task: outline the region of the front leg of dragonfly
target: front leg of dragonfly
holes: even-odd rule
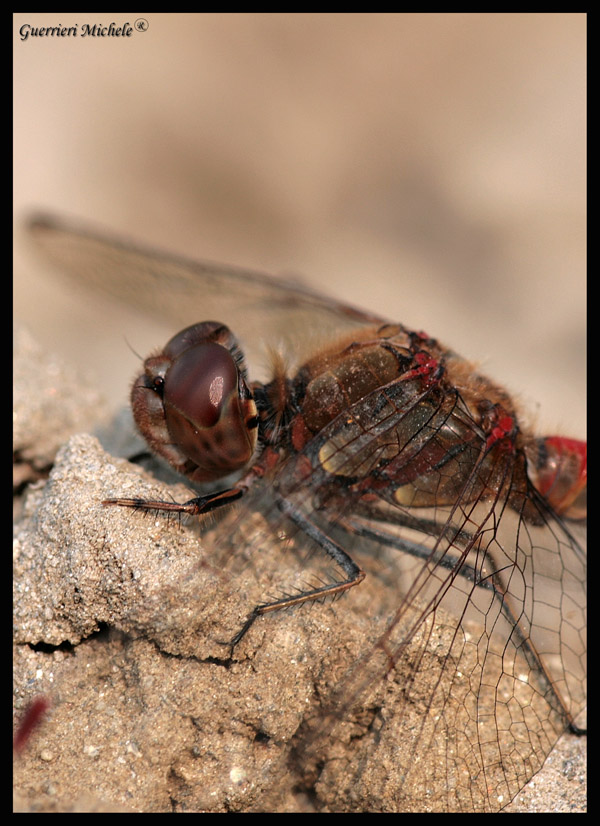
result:
[[[190,515],[200,515],[232,503],[244,495],[245,490],[241,488],[234,488],[221,491],[204,496],[191,499],[184,503],[168,502],[157,500],[146,500],[138,498],[121,498],[104,500],[102,504],[108,506],[115,506],[128,507],[137,510],[182,513]]]

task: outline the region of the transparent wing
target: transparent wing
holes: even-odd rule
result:
[[[283,347],[286,355],[299,359],[306,354],[299,351],[303,341],[311,350],[336,333],[343,333],[366,324],[384,323],[379,317],[316,293],[303,286],[257,273],[216,264],[196,262],[170,254],[141,247],[83,228],[79,228],[54,217],[39,215],[30,220],[29,231],[44,258],[82,287],[98,291],[147,313],[162,322],[173,323],[173,332],[200,321],[215,320],[227,324],[243,343],[244,349],[252,360],[258,350],[262,357],[264,345]]]
[[[401,570],[407,588],[378,641],[346,676],[338,689],[339,705],[332,708],[333,721],[348,719],[357,700],[363,707],[365,694],[372,697],[386,680],[386,717],[377,742],[378,761],[394,762],[395,772],[386,789],[378,789],[379,800],[392,799],[400,811],[495,811],[509,803],[540,768],[561,734],[570,726],[573,714],[582,709],[585,692],[585,620],[584,565],[569,535],[555,525],[527,530],[514,514],[505,512],[496,527],[491,527],[502,508],[499,502],[473,536],[471,550],[452,548],[457,565],[449,570],[432,560],[410,563],[405,554]],[[330,802],[339,807],[344,794],[360,785],[366,790],[369,776],[362,758],[350,760],[359,770],[340,777],[333,763],[329,767]]]
[[[493,464],[476,465],[455,503],[416,508],[399,506],[389,492],[363,486],[360,500],[353,492],[351,484],[332,494],[319,489],[326,475],[318,466],[307,479],[304,459],[291,461],[280,479],[279,488],[363,561],[365,552],[388,563],[386,575],[378,580],[377,605],[386,612],[382,630],[336,687],[336,698],[323,718],[315,723],[303,746],[324,766],[320,790],[332,809],[347,809],[349,799],[371,800],[370,807],[400,811],[497,811],[510,802],[542,765],[561,734],[572,725],[586,698],[586,558],[578,538],[552,511],[527,481],[523,455],[500,451]],[[376,418],[361,433],[361,457],[345,442],[335,468],[352,474],[387,436],[394,440],[396,421],[386,409],[387,435]],[[351,738],[343,761],[331,759],[331,744],[354,716],[355,724],[368,705],[385,708],[377,729]],[[384,787],[374,788],[370,767],[373,760],[392,765]],[[322,444],[336,436],[334,423],[319,434],[304,454],[322,456]],[[414,438],[420,456],[435,433],[420,432]],[[440,466],[437,486],[444,490],[444,465]]]

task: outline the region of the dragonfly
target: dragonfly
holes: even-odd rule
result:
[[[392,752],[399,779],[388,797],[394,810],[495,811],[507,805],[541,766],[561,733],[579,730],[576,721],[586,699],[586,445],[565,436],[538,436],[524,425],[508,392],[434,337],[296,284],[240,269],[189,260],[142,247],[44,215],[32,219],[29,230],[45,257],[73,278],[173,324],[174,336],[146,360],[130,391],[134,419],[149,448],[192,483],[202,485],[202,493],[182,503],[116,496],[104,505],[203,517],[233,503],[241,511],[261,508],[275,529],[319,550],[332,563],[334,574],[248,608],[247,618],[228,643],[232,653],[258,623],[273,622],[278,611],[352,594],[366,578],[358,554],[394,554],[397,565],[384,624],[336,689],[327,713],[308,730],[299,752],[314,755],[358,697],[392,679],[402,685],[392,708],[397,741]],[[272,345],[270,374],[262,381],[250,379],[245,355],[256,357],[258,338]],[[340,809],[361,782],[361,766],[332,782]]]

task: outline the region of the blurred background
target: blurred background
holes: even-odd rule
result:
[[[182,254],[302,278],[315,287],[429,333],[472,360],[518,395],[541,430],[585,436],[585,333],[586,16],[580,13],[214,14],[145,14],[148,29],[128,37],[81,37],[83,24],[135,23],[139,13],[18,13],[14,14],[15,317],[25,321],[44,346],[96,371],[102,389],[123,404],[138,362],[129,345],[142,354],[164,341],[143,323],[97,301],[81,300],[52,280],[28,250],[21,231],[24,218],[36,208],[66,214]],[[78,37],[20,37],[22,25],[78,27]]]

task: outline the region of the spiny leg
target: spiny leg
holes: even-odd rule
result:
[[[340,545],[327,536],[323,531],[288,500],[275,494],[275,499],[277,506],[302,532],[316,543],[329,557],[335,561],[346,575],[347,579],[302,592],[294,596],[289,596],[267,603],[258,604],[253,610],[242,627],[232,639],[229,644],[232,650],[242,639],[258,617],[264,614],[312,601],[335,596],[362,582],[366,574],[351,558]]]
[[[102,505],[127,507],[137,510],[182,513],[190,515],[197,515],[204,514],[223,506],[233,503],[244,495],[245,489],[235,488],[217,492],[204,496],[191,499],[184,503],[168,502],[157,500],[146,500],[139,498],[120,498],[103,500]]]

